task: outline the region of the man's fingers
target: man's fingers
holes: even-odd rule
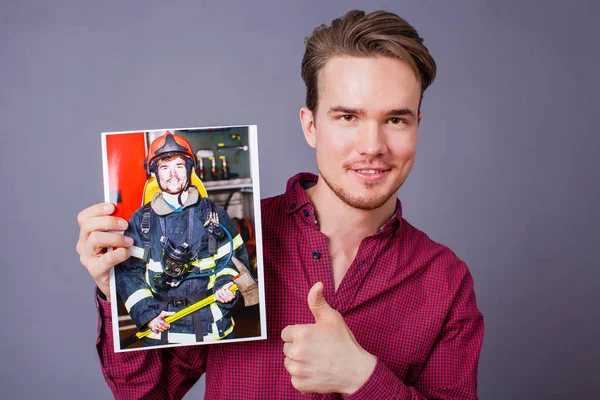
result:
[[[175,314],[175,312],[163,311],[162,313],[161,311],[162,322],[164,330],[169,330],[171,326],[170,325],[169,323],[164,320],[164,318]]]
[[[295,347],[294,344],[295,343],[285,342],[283,348],[283,352],[286,357],[296,361],[300,361],[299,356],[297,349],[297,344]]]
[[[309,374],[313,369],[309,364],[299,361],[294,360],[288,357],[284,358],[284,366],[289,374],[297,378],[304,378],[309,376]]]
[[[83,210],[78,214],[77,219],[79,225],[82,226],[84,222],[88,220],[91,217],[106,215],[111,215],[115,210],[114,204],[110,203],[100,203],[91,206]]]
[[[114,250],[108,252],[100,257],[104,265],[109,269],[122,262],[126,260],[130,257],[130,253],[129,249],[121,247]]]
[[[85,255],[96,256],[102,254],[106,248],[129,248],[133,243],[132,239],[124,235],[117,233],[96,231],[91,233],[84,248]]]
[[[109,281],[108,277],[111,268],[129,258],[129,250],[124,248],[120,248],[113,251],[108,252],[100,257],[93,257],[86,259],[82,256],[82,263],[87,269],[90,274],[94,279],[99,287],[101,286],[108,285]],[[103,288],[100,289],[104,292]]]
[[[228,283],[216,292],[215,293],[216,300],[222,303],[227,303],[231,301],[235,298],[235,294],[228,288],[234,284],[232,283]]]
[[[105,290],[109,284],[109,273],[111,268],[129,258],[129,250],[125,248],[120,248],[113,251],[108,252],[100,257],[86,257],[84,256],[80,257],[82,263],[96,282],[99,288],[106,294]]]
[[[288,372],[289,373],[294,376],[295,375],[296,375],[300,372],[299,369],[300,364],[297,362],[288,357],[287,356],[284,360],[284,366]]]
[[[297,325],[289,325],[284,328],[281,333],[281,337],[283,341],[287,343],[291,343],[297,340],[301,340],[306,338],[306,331],[303,327],[303,325],[295,324]]]
[[[96,216],[88,218],[81,226],[81,234],[88,234],[95,231],[122,231],[126,230],[128,226],[128,222],[120,217],[110,216]]]
[[[232,301],[235,297],[235,293],[231,292],[228,288],[224,290],[223,294],[224,302],[228,302]]]
[[[98,231],[102,232],[115,231],[124,231],[129,224],[123,219],[111,216],[97,216],[88,218],[81,226],[79,240],[77,246],[78,253],[83,251],[82,247],[86,244],[91,234]]]

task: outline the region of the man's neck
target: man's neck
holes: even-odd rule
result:
[[[347,204],[338,197],[327,185],[323,179],[319,179],[316,185],[306,190],[307,195],[311,201],[315,211],[315,215],[319,225],[320,230],[331,240],[337,240],[339,239],[353,243],[359,243],[365,237],[376,234],[379,230],[394,214],[396,210],[396,200],[395,196],[390,197],[383,205],[378,208],[371,210],[364,210],[353,207]]]
[[[319,179],[316,185],[306,190],[307,195],[311,201],[315,211],[315,215],[321,232],[327,237],[329,256],[331,260],[332,276],[336,292],[356,256],[361,241],[366,237],[376,234],[383,225],[391,218],[395,211],[396,203],[395,196],[391,196],[381,207],[371,210],[363,210],[350,206],[340,199],[327,185],[323,179]]]
[[[162,192],[163,198],[164,200],[172,206],[176,208],[182,207],[188,197],[188,192],[187,190],[182,193],[181,194],[181,200],[182,204],[179,203],[179,194],[171,194],[164,191]]]

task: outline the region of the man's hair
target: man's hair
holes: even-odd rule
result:
[[[436,64],[413,26],[397,15],[386,11],[375,11],[368,14],[359,10],[351,10],[342,17],[332,21],[331,26],[321,25],[314,30],[310,37],[305,39],[306,50],[302,62],[302,77],[307,87],[306,100],[306,105],[314,114],[318,106],[318,75],[329,59],[336,56],[359,57],[363,58],[381,56],[394,58],[404,61],[414,72],[421,84],[421,101],[425,90],[434,81],[436,70]]]
[[[163,163],[166,162],[171,161],[175,159],[180,158],[184,161],[185,161],[185,157],[181,155],[177,154],[171,154],[173,155],[169,155],[162,158],[159,158],[156,162],[158,166],[158,162],[162,161]]]

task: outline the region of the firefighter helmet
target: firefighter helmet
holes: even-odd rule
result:
[[[184,189],[185,190],[189,187],[191,178],[191,172],[196,166],[196,159],[190,143],[182,136],[168,132],[166,134],[155,139],[151,144],[148,150],[148,154],[145,161],[147,176],[150,177],[150,173],[154,173],[158,182],[157,163],[160,159],[171,156],[179,156],[185,159],[187,172],[187,182]]]

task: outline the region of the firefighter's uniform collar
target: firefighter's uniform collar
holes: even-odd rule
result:
[[[162,196],[162,192],[157,192],[154,196],[151,203],[152,208],[156,214],[162,216],[170,214],[174,212],[173,208],[169,206]],[[194,205],[198,202],[199,198],[199,194],[197,189],[192,186],[187,189],[188,191],[188,196],[186,200],[183,205],[183,209],[184,208]]]

